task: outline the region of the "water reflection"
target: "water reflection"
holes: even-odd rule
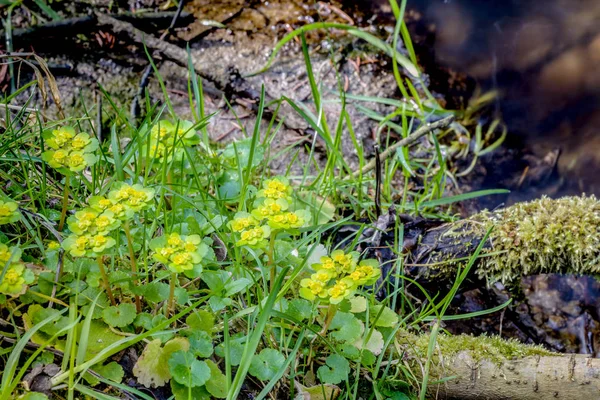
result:
[[[578,181],[577,190],[600,193],[600,175],[595,172],[600,160],[600,90],[600,0],[555,0],[535,1],[513,0],[411,0],[408,5],[416,7],[435,33],[434,50],[436,62],[469,74],[485,87],[499,89],[502,95],[499,106],[512,132],[525,139],[526,145],[538,154],[543,155],[556,148],[560,148],[562,152],[558,165],[561,174]]]

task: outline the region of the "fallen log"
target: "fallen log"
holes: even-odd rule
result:
[[[533,400],[557,398],[564,399],[595,399],[600,397],[600,360],[581,355],[561,355],[544,350],[542,347],[525,345],[513,340],[506,340],[496,337],[476,337],[464,335],[455,336],[441,335],[437,338],[436,346],[431,363],[429,382],[442,381],[427,387],[428,398],[452,399],[525,400]],[[397,336],[404,352],[403,363],[413,371],[423,374],[430,338],[426,335],[418,336],[402,333]]]
[[[600,272],[600,202],[593,196],[567,197],[557,199],[543,198],[529,202],[518,203],[510,207],[495,211],[484,211],[466,219],[437,226],[420,233],[420,237],[409,250],[407,265],[411,274],[427,277],[454,277],[457,266],[465,263],[489,230],[489,236],[474,270],[478,277],[490,283],[498,281],[509,283],[522,276],[546,273],[594,274]]]

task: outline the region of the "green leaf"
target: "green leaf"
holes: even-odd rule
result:
[[[168,362],[169,370],[174,380],[183,385],[190,387],[202,386],[210,379],[211,371],[206,362],[197,360],[191,352],[177,351],[171,355]]]
[[[336,206],[327,199],[317,196],[314,192],[308,191],[297,192],[298,200],[294,207],[296,209],[304,209],[308,206],[315,225],[322,225],[327,223],[335,218]]]
[[[200,331],[193,331],[188,334],[187,337],[190,343],[190,350],[194,355],[199,357],[204,358],[210,357],[213,353],[214,349],[213,344],[211,337],[207,332],[199,330]]]
[[[140,357],[133,368],[133,375],[138,378],[138,382],[146,387],[158,387],[162,386],[171,379],[171,374],[169,370],[168,361],[173,353],[180,351],[187,351],[189,348],[189,340],[179,337],[173,339],[166,343],[164,347],[161,347],[161,339],[156,339],[149,343],[143,351]]]
[[[109,326],[122,328],[134,322],[136,315],[136,309],[134,304],[128,303],[123,303],[116,306],[111,306],[105,309],[102,313],[102,318]]]
[[[353,344],[359,349],[366,349],[372,352],[373,354],[378,355],[382,352],[384,344],[383,336],[382,333],[374,329],[369,339],[365,344],[362,337]]]
[[[21,400],[48,400],[48,398],[45,394],[37,392],[29,392],[19,399]]]
[[[395,327],[399,321],[398,314],[388,307],[381,305],[376,305],[371,308],[370,314],[371,318],[371,323],[379,327]],[[380,310],[383,308],[383,311]],[[377,318],[377,320],[374,319]]]
[[[211,372],[211,376],[209,380],[205,384],[206,389],[213,397],[218,398],[227,398],[227,380],[225,375],[221,371],[216,364],[212,361],[207,359],[205,361],[209,368]]]
[[[172,392],[175,400],[210,400],[211,396],[204,386],[190,388],[180,384],[173,379],[170,384]]]
[[[360,313],[366,311],[367,307],[367,300],[365,297],[361,296],[357,296],[350,299],[349,300],[351,304],[351,307],[350,312],[355,313]]]
[[[238,279],[229,281],[225,286],[225,296],[229,297],[243,290],[248,287],[252,284],[252,281],[246,278],[240,278]]]
[[[312,313],[312,304],[308,300],[302,299],[294,299],[289,302],[286,312],[289,316],[298,320],[301,321],[305,320],[311,317]]]
[[[28,308],[28,313],[32,320],[33,324],[37,324],[42,321],[52,316],[57,316],[61,313],[57,310],[53,309],[44,308],[40,305],[33,305]],[[49,335],[52,336],[58,333],[60,330],[69,325],[70,322],[68,317],[61,316],[50,322],[41,327],[40,331]],[[59,336],[64,336],[67,332],[65,332]]]
[[[146,312],[142,312],[137,315],[134,321],[134,326],[137,327],[141,327],[147,330],[149,330],[153,328],[152,318],[153,318],[151,314]]]
[[[360,351],[355,345],[345,343],[338,346],[337,347],[338,352],[347,359],[355,361],[359,359],[360,357]]]
[[[361,364],[366,366],[370,366],[374,364],[376,361],[376,357],[371,351],[364,349],[362,352]]]
[[[332,339],[343,342],[348,342],[352,343],[360,338],[364,330],[364,326],[361,321],[356,318],[352,313],[337,312],[332,321],[329,327],[330,332],[329,334]]]
[[[115,382],[120,383],[124,376],[124,372],[122,367],[116,362],[113,361],[105,365],[93,366],[93,370],[107,379]]]
[[[244,350],[244,345],[238,341],[229,341],[229,353],[225,355],[225,348],[223,343],[218,345],[215,350],[216,355],[222,358],[228,357],[229,361],[232,366],[237,366],[240,364]]]
[[[193,330],[200,330],[206,332],[210,335],[212,335],[212,331],[214,327],[215,321],[214,315],[208,311],[199,309],[190,314],[186,319],[186,324]]]
[[[258,355],[253,358],[249,369],[249,373],[254,376],[263,381],[267,381],[273,378],[285,363],[285,357],[278,351],[274,349],[263,349]]]
[[[104,323],[98,320],[93,320],[90,325],[87,349],[85,359],[88,360],[92,358],[106,348],[119,340],[123,339],[123,337],[118,335],[111,331],[109,327]]]
[[[318,368],[317,375],[321,381],[321,382],[325,383],[334,384],[338,384],[347,379],[350,372],[350,367],[349,363],[345,358],[341,356],[336,354],[329,355],[326,360],[326,364]]]
[[[165,283],[159,282],[154,282],[142,286],[137,290],[141,289],[141,293],[137,292],[136,294],[141,295],[147,300],[154,303],[158,303],[167,299],[169,295],[169,285]]]
[[[236,167],[239,159],[239,166],[242,170],[247,168],[250,160],[250,156],[252,145],[252,138],[248,138],[242,140],[233,142],[227,145],[223,153],[223,157],[231,162]],[[257,144],[254,149],[254,153],[252,159],[252,167],[258,166],[264,160],[264,148]]]

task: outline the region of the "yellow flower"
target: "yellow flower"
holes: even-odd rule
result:
[[[74,152],[69,155],[69,157],[67,163],[67,165],[71,171],[76,171],[84,169],[86,165],[86,161],[83,155],[83,153],[79,152]]]
[[[316,271],[325,271],[329,276],[334,277],[338,275],[338,268],[334,261],[328,256],[324,256],[320,259],[321,263],[313,264],[311,267]]]
[[[64,165],[68,155],[68,152],[63,150],[58,150],[54,152],[52,156],[52,159],[55,163],[60,165]]]
[[[10,265],[6,271],[2,280],[0,280],[0,293],[16,297],[25,292],[28,284],[34,281],[34,274],[21,263],[17,262]]]
[[[192,270],[201,264],[203,258],[206,254],[208,250],[208,246],[203,243],[199,235],[192,235],[184,236],[177,233],[173,233],[153,239],[150,243],[150,248],[154,251],[152,255],[153,259],[165,265],[174,272],[178,273]]]
[[[279,214],[287,210],[289,206],[285,199],[279,199],[275,200],[270,198],[267,198],[259,202],[260,205],[253,210],[251,214],[257,219],[260,220]]]
[[[237,212],[233,220],[228,223],[228,224],[232,231],[236,232],[240,232],[250,227],[258,225],[258,221],[250,214],[245,212]]]
[[[68,144],[75,135],[75,132],[73,128],[68,126],[66,126],[54,130],[49,133],[44,133],[45,142],[50,148],[57,149],[61,148]]]
[[[76,135],[70,143],[71,147],[76,150],[81,150],[91,143],[91,140],[90,136],[86,133],[78,133],[80,134]]]
[[[299,291],[300,296],[310,301],[314,301],[317,297],[323,299],[327,297],[327,292],[325,283],[320,281],[316,281],[311,279],[302,279],[301,283],[301,288]]]
[[[10,262],[12,263],[20,261],[21,256],[22,252],[20,248],[16,247],[8,247],[6,244],[0,243],[0,273],[5,265]]]
[[[251,228],[240,233],[240,240],[236,241],[236,246],[242,246],[246,245],[253,248],[259,248],[266,247],[267,243],[266,239],[270,236],[271,232],[269,226],[261,226],[259,227]]]
[[[177,233],[172,233],[168,236],[167,243],[168,245],[175,248],[179,248],[184,242],[181,238],[181,236]]]
[[[305,225],[310,219],[310,213],[305,210],[298,210],[294,212],[287,212],[267,217],[269,226],[274,229],[279,229],[283,230],[296,229],[301,227]]]
[[[337,304],[346,298],[350,296],[353,292],[353,288],[349,285],[343,281],[338,281],[333,287],[328,290],[329,299],[331,304]]]
[[[6,224],[10,223],[15,222],[20,219],[21,215],[18,209],[18,203],[15,202],[8,199],[4,200],[0,199],[0,225]]]
[[[267,198],[276,200],[279,199],[291,200],[292,189],[290,185],[288,180],[284,177],[274,177],[274,178],[265,180],[263,183],[263,188],[257,194],[257,198]]]
[[[85,209],[77,211],[74,215],[69,217],[67,221],[70,231],[78,235],[81,235],[92,229],[94,223],[98,215],[98,212],[90,208],[85,208]]]
[[[54,251],[59,249],[60,247],[60,243],[56,241],[50,241],[48,244],[47,249],[50,251]]]
[[[150,188],[146,188],[139,184],[136,184],[132,186],[124,182],[119,182],[108,194],[108,199],[114,203],[120,204],[132,212],[138,212],[148,207],[153,199],[155,194],[154,190]]]

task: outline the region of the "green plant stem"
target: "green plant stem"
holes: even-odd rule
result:
[[[60,218],[58,227],[58,231],[61,232],[63,229],[67,211],[70,188],[70,181],[68,176],[65,177],[65,182],[62,202],[62,206]]]
[[[130,231],[129,221],[127,221],[124,226],[124,230],[126,235],[129,252],[130,257],[131,269],[134,278],[133,282],[136,287],[138,284],[138,280],[137,278],[138,272],[132,238]],[[135,297],[136,310],[138,314],[142,311],[141,303],[139,295],[136,294]]]
[[[274,230],[271,234],[269,246],[269,250],[267,254],[268,256],[268,264],[270,267],[270,290],[273,291],[276,277],[276,264],[274,261],[274,250],[276,233]]]
[[[166,312],[165,316],[168,317],[173,310],[174,297],[175,291],[175,283],[177,279],[177,274],[172,272],[170,282],[170,290],[169,295]]]
[[[102,256],[98,256],[97,258],[97,262],[107,294],[112,305],[115,306],[116,304],[110,285],[104,264]]]
[[[337,311],[337,305],[333,304],[330,304],[327,311],[326,318],[323,325],[323,328],[320,333],[322,335],[326,334],[327,331]]]

